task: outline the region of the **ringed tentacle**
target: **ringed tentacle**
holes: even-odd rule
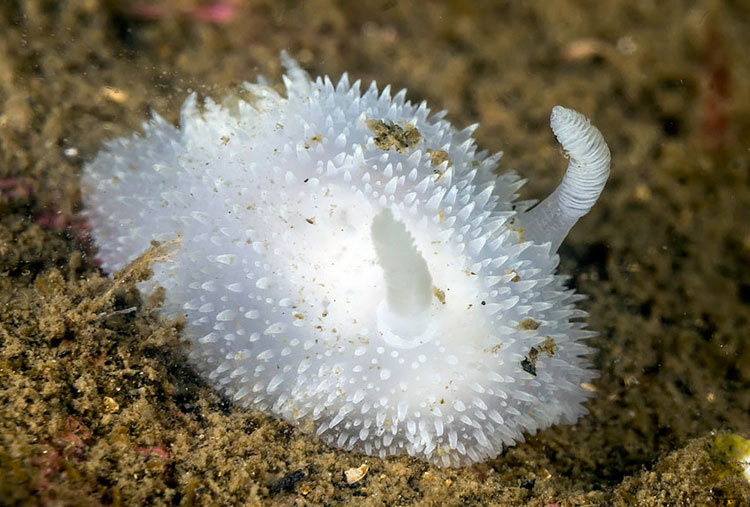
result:
[[[526,239],[542,244],[547,242],[551,243],[550,251],[555,252],[579,218],[585,215],[593,206],[602,192],[610,171],[610,151],[599,130],[580,112],[560,106],[554,106],[550,119],[551,128],[569,158],[568,168],[560,184],[546,199],[518,218],[524,230]]]

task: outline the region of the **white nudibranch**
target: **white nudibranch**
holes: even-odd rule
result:
[[[154,266],[154,277],[142,288],[165,287],[165,314],[186,316],[184,339],[191,343],[190,361],[209,383],[238,405],[274,414],[312,431],[330,445],[380,457],[407,454],[441,466],[462,466],[490,458],[530,433],[557,423],[573,423],[586,411],[583,404],[592,394],[581,386],[595,378],[585,340],[596,335],[578,320],[587,314],[574,306],[581,299],[556,272],[556,250],[574,223],[592,207],[607,180],[610,153],[600,133],[579,113],[557,106],[551,116],[552,127],[571,161],[560,186],[539,205],[515,199],[523,182],[515,173],[493,174],[501,155],[478,150],[472,137],[476,124],[459,131],[424,104],[406,102],[404,89],[392,97],[388,85],[380,94],[374,82],[364,93],[344,75],[336,86],[326,77],[313,80],[285,55],[285,97],[263,83],[245,84],[243,93],[218,103],[209,99],[200,107],[193,93],[183,105],[178,129],[157,116],[143,126],[143,135],[113,140],[83,170],[83,197],[103,268],[112,273],[139,255],[153,242],[180,238],[180,245],[168,261]]]

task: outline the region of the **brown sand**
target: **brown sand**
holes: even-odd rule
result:
[[[750,80],[750,4],[709,0],[510,2],[424,2],[312,0],[301,7],[284,1],[224,1],[233,8],[227,21],[207,20],[206,2],[142,0],[141,11],[114,0],[45,1],[14,0],[0,6],[0,504],[93,505],[203,504],[334,505],[352,501],[362,505],[750,505],[750,488],[736,465],[750,435]],[[530,179],[522,197],[542,197],[554,187],[565,165],[547,125],[549,110],[558,102],[593,117],[611,146],[614,163],[611,179],[598,205],[574,230],[561,251],[563,272],[573,275],[572,285],[592,297],[581,305],[590,312],[600,376],[588,415],[575,425],[551,428],[506,451],[495,460],[463,469],[438,469],[408,458],[376,459],[333,450],[284,423],[229,405],[192,374],[177,343],[181,324],[158,317],[158,298],[144,302],[132,286],[148,269],[144,261],[113,282],[97,270],[80,216],[79,170],[105,139],[132,132],[153,108],[173,121],[188,90],[217,95],[259,73],[278,78],[283,47],[313,73],[341,74],[409,88],[411,99],[427,99],[435,109],[447,108],[456,126],[479,122],[478,139],[484,148],[507,151],[500,170],[515,169]],[[366,463],[370,469],[358,483],[348,485],[343,471]]]

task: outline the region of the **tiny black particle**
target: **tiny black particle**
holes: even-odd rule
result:
[[[298,482],[305,478],[305,472],[301,469],[290,473],[281,478],[277,483],[270,486],[269,491],[271,495],[275,495],[279,493],[285,492],[287,493],[292,491]]]
[[[530,375],[535,376],[537,375],[536,369],[536,365],[527,357],[523,357],[525,358],[521,361],[521,366],[523,370],[530,374]]]

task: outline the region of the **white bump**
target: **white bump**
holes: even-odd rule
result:
[[[278,322],[267,327],[264,332],[265,335],[272,335],[281,333],[285,330],[286,326],[282,323]]]
[[[218,321],[229,321],[234,320],[237,314],[232,310],[227,309],[217,314],[216,319]]]
[[[216,261],[223,264],[230,265],[234,264],[235,260],[236,260],[236,256],[231,254],[224,254],[216,256]]]

